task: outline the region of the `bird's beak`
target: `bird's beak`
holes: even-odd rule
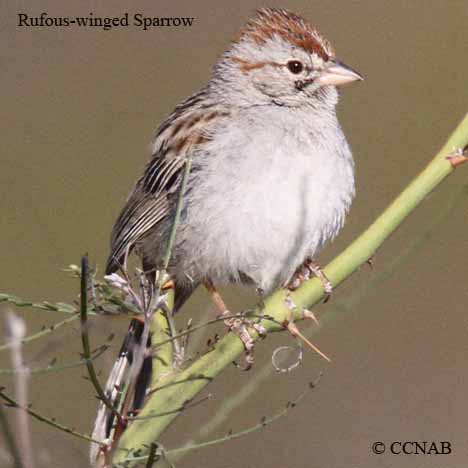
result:
[[[334,59],[322,72],[315,81],[317,83],[323,86],[341,86],[350,83],[354,81],[360,81],[364,79],[359,73],[352,69],[348,66]]]

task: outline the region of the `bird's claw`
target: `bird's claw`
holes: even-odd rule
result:
[[[333,287],[330,281],[322,270],[319,265],[310,260],[306,260],[304,263],[296,273],[284,286],[288,289],[293,291],[299,288],[302,284],[304,282],[310,279],[314,276],[318,278],[321,282],[325,293],[323,302],[325,303],[328,302],[331,297],[333,291]]]
[[[321,282],[325,293],[323,301],[324,303],[328,302],[331,297],[333,290],[332,284],[323,271],[320,266],[311,261],[307,261],[305,264],[306,268],[310,271],[310,273],[317,277]]]
[[[251,321],[242,314],[241,315],[225,319],[224,322],[230,331],[237,335],[244,345],[246,366],[242,370],[246,371],[250,369],[254,362],[254,358],[253,354],[254,348],[254,340],[249,332],[249,328],[254,330],[260,337],[264,338],[266,335],[266,329],[259,323]],[[240,367],[236,362],[235,363],[236,367]]]
[[[315,314],[311,311],[307,309],[303,309],[302,313],[304,318],[305,319],[309,319],[314,321],[317,326],[319,325],[319,322]]]

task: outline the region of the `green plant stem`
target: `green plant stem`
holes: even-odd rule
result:
[[[174,219],[170,235],[163,262],[164,270],[167,270],[172,254],[173,247],[175,242],[177,228],[179,224],[184,202],[184,198],[187,186],[191,168],[192,162],[192,158],[190,154],[186,158],[185,164],[184,171],[182,178],[181,185],[178,196]]]
[[[434,188],[455,170],[446,158],[459,148],[465,148],[468,144],[468,114],[440,151],[428,165],[390,205],[364,233],[360,236],[323,270],[335,288],[361,266],[368,261],[387,238]],[[140,413],[141,418],[163,408],[167,411],[177,410],[165,416],[151,420],[151,428],[144,420],[134,421],[123,434],[118,447],[125,450],[116,450],[113,463],[123,462],[129,454],[129,450],[143,450],[159,438],[162,433],[181,411],[184,402],[189,401],[221,372],[226,367],[243,353],[243,345],[237,337],[230,333],[217,343],[215,349],[200,358],[188,368],[176,374],[157,389]],[[303,308],[309,308],[321,300],[324,294],[320,281],[315,278],[306,282],[291,296],[297,307],[291,316],[295,321],[303,318]],[[291,314],[285,303],[285,291],[279,290],[266,299],[264,312],[282,324]],[[282,330],[281,326],[271,321],[263,321],[262,325],[270,332]],[[260,313],[258,309],[253,313]]]
[[[328,324],[333,322],[338,316],[342,318],[348,312],[355,308],[366,294],[371,291],[375,291],[380,284],[390,277],[404,264],[421,249],[425,242],[433,233],[437,226],[441,225],[458,207],[461,202],[466,200],[468,193],[468,186],[464,186],[455,193],[447,206],[419,236],[408,247],[402,254],[396,257],[386,265],[384,269],[373,274],[369,281],[346,299],[339,301],[334,301],[327,308],[326,314],[321,315],[319,325],[314,323],[306,328],[303,333],[309,339]],[[274,371],[272,364],[268,362],[260,368],[255,370],[255,375],[244,385],[240,391],[223,399],[223,404],[214,417],[199,429],[195,435],[180,448],[193,446],[197,441],[206,437],[222,425],[236,409],[252,396],[259,387]],[[184,452],[175,452],[170,451],[171,459],[175,462],[184,455]]]
[[[81,284],[80,307],[81,337],[82,339],[83,355],[90,379],[96,391],[99,398],[111,412],[115,413],[119,420],[121,418],[119,413],[115,409],[105,394],[100,384],[93,365],[91,349],[90,348],[88,331],[87,312],[88,303],[87,300],[87,293],[89,270],[88,259],[86,255],[82,257],[81,266]]]
[[[172,460],[174,456],[188,451],[195,450],[215,445],[239,438],[252,433],[263,429],[284,416],[297,406],[311,390],[316,387],[321,377],[321,373],[315,382],[310,382],[307,389],[305,390],[294,399],[287,403],[284,408],[271,416],[263,417],[259,423],[242,430],[235,432],[230,432],[222,437],[203,442],[186,445],[164,451],[164,455]],[[150,460],[151,452],[148,456],[136,457],[129,460],[134,462],[141,461]]]
[[[0,293],[0,303],[7,303],[12,304],[18,307],[29,307],[45,311],[66,313],[67,314],[76,314],[77,312],[76,307],[70,304],[59,302],[61,303],[52,303],[47,301],[39,302],[33,302],[28,300],[22,299],[14,295],[5,293]]]
[[[205,328],[213,324],[233,318],[242,318],[247,315],[242,313],[238,313],[236,314],[230,314],[217,317],[211,320],[203,321],[187,329],[175,334],[168,338],[155,344],[152,349],[156,350],[163,345],[169,342],[171,342],[175,339],[183,337]],[[264,316],[266,320],[265,314],[259,315],[249,313],[247,318],[252,319],[256,318],[260,319]],[[197,346],[193,345],[193,349],[197,349]]]
[[[4,399],[10,406],[22,411],[26,411],[30,416],[59,430],[67,433],[81,439],[101,445],[106,445],[101,442],[93,439],[85,434],[80,433],[75,430],[61,424],[57,422],[52,418],[48,418],[38,413],[30,408],[25,408],[21,406],[14,400],[8,396],[0,390],[0,397]]]
[[[62,370],[74,368],[82,366],[87,363],[87,359],[82,359],[76,362],[60,365],[51,364],[46,367],[38,368],[28,369],[28,374],[33,375],[43,374],[45,373],[62,371]],[[101,346],[98,350],[94,352],[94,356],[89,359],[95,360],[107,350],[109,346]],[[15,369],[0,369],[0,375],[13,375],[22,372]]]
[[[147,462],[145,466],[147,468],[152,468],[156,460],[156,452],[158,447],[157,444],[153,443],[152,443],[150,447],[150,452],[148,458],[147,457]]]
[[[55,331],[62,326],[70,323],[78,319],[80,315],[76,314],[66,319],[49,326],[48,326],[41,330],[22,339],[21,342],[22,345],[43,337],[50,333]],[[0,351],[9,349],[13,345],[9,342],[0,345]]]
[[[171,341],[165,343],[154,352],[151,388],[152,390],[164,383],[172,377],[174,372],[172,367],[173,359],[173,347]],[[169,326],[166,315],[161,309],[154,312],[150,327],[150,333],[153,341],[165,341],[170,333]],[[131,455],[133,446],[131,438],[127,446],[127,437],[128,427],[123,433],[118,443],[119,451]],[[144,433],[148,432],[150,438],[152,422],[150,418],[144,421],[134,420],[129,427],[137,423],[139,424],[139,430]],[[169,309],[172,309],[174,300],[174,293],[171,289],[166,296],[166,303]]]

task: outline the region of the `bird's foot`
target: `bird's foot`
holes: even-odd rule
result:
[[[321,282],[325,293],[323,301],[324,303],[328,302],[331,297],[333,290],[332,284],[323,271],[319,265],[310,260],[306,262],[306,268],[318,278]]]
[[[252,366],[254,362],[254,357],[253,353],[254,349],[254,340],[251,335],[249,329],[253,330],[261,337],[266,337],[266,329],[259,323],[248,319],[244,312],[235,316],[224,319],[224,322],[230,331],[237,335],[244,345],[245,351],[245,356],[246,366],[242,369],[245,371],[249,370]],[[221,315],[229,315],[229,311],[227,311]]]
[[[306,281],[310,279],[314,276],[318,278],[321,281],[325,294],[323,302],[325,303],[328,302],[331,297],[333,290],[332,284],[323,271],[320,266],[308,258],[304,263],[296,272],[291,279],[283,286],[292,291],[297,289]]]
[[[247,318],[246,312],[232,316],[229,311],[224,301],[211,280],[208,279],[203,282],[206,288],[210,294],[217,309],[220,313],[219,317],[224,318],[224,322],[228,329],[238,336],[243,343],[246,353],[246,367],[242,370],[248,370],[251,368],[254,361],[253,353],[254,347],[254,340],[250,334],[249,329],[254,330],[260,337],[264,337],[266,334],[266,330],[262,325]]]

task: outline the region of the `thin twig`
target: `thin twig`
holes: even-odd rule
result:
[[[186,157],[184,172],[179,192],[178,197],[175,214],[171,231],[163,262],[164,271],[167,272],[170,261],[171,258],[176,236],[177,228],[179,224],[182,211],[183,207],[184,198],[187,186],[192,163],[192,157],[190,153]]]
[[[316,387],[322,376],[321,372],[314,382],[310,382],[308,388],[295,398],[287,403],[284,409],[269,417],[263,417],[259,423],[240,431],[236,432],[230,432],[225,436],[215,439],[199,443],[195,443],[172,449],[166,450],[164,452],[166,456],[169,456],[218,444],[241,437],[262,429],[284,416],[291,410],[300,403],[309,392]],[[138,457],[128,458],[125,462],[135,462],[148,460],[149,456]],[[120,466],[119,464],[113,466]]]
[[[219,322],[222,321],[233,318],[244,318],[246,317],[245,313],[237,313],[235,314],[223,315],[207,321],[202,322],[176,334],[167,339],[154,344],[152,348],[153,351],[157,350],[160,347],[178,338],[191,334],[200,329]],[[274,322],[280,325],[278,321],[271,317],[267,315],[261,315],[252,313],[247,315],[248,318],[255,318],[263,320],[270,321]]]
[[[150,450],[147,461],[146,466],[146,468],[152,468],[155,461],[157,461],[156,458],[156,454],[158,446],[156,443],[152,443],[150,446]]]
[[[181,407],[174,409],[152,414],[142,417],[137,416],[129,417],[128,420],[131,421],[145,419],[150,419],[164,416],[168,414],[175,413],[175,412],[179,413],[182,411],[193,408],[199,405],[212,398],[212,394],[208,394],[208,395],[204,397],[192,402],[188,402]]]
[[[194,444],[172,449],[166,451],[167,455],[175,454],[188,451],[202,448],[214,445],[241,437],[262,429],[276,421],[287,414],[292,409],[298,405],[301,401],[309,392],[311,390],[315,388],[321,378],[322,372],[314,382],[310,382],[308,388],[305,390],[293,400],[288,401],[284,409],[269,417],[263,417],[258,424],[234,433],[229,433],[225,436],[217,439],[210,440],[205,442]]]
[[[81,309],[80,307],[81,334],[83,350],[83,356],[86,361],[86,365],[90,379],[100,399],[110,411],[114,413],[120,421],[121,420],[121,416],[116,410],[105,394],[99,382],[93,365],[88,334],[87,311],[87,301],[88,271],[88,257],[84,255],[81,261]]]
[[[16,408],[25,412],[34,418],[51,426],[64,432],[84,440],[98,444],[103,446],[107,445],[101,441],[96,440],[85,434],[80,433],[73,429],[59,423],[55,419],[46,417],[33,410],[29,407],[23,407],[18,404],[18,402],[6,395],[3,391],[3,389],[0,389],[0,397],[4,399],[10,406]]]
[[[80,317],[77,314],[64,320],[51,325],[44,328],[38,332],[25,337],[21,340],[21,344],[23,345],[30,342],[43,337],[50,333],[54,332],[59,328],[76,320]],[[10,341],[1,345],[0,346],[0,351],[6,350],[11,348],[12,344]]]
[[[92,287],[95,292],[101,294],[100,302],[104,302],[108,305],[115,306],[116,310],[109,310],[109,307],[105,308],[99,304],[88,305],[88,315],[103,315],[101,314],[118,315],[126,314],[129,315],[138,314],[139,310],[133,304],[124,302],[120,297],[115,295],[114,289],[110,287],[106,281],[96,281],[93,276],[92,281]],[[5,303],[15,305],[16,307],[37,309],[48,312],[55,312],[67,314],[79,314],[78,308],[72,304],[61,302],[55,303],[47,301],[37,302],[20,298],[12,294],[4,293],[0,293],[0,303]],[[81,273],[81,269],[73,265],[73,270],[64,270],[67,271],[73,271],[75,277],[80,277]]]
[[[156,296],[160,295],[162,286],[166,280],[168,273],[169,264],[171,259],[175,242],[178,225],[179,225],[184,203],[184,199],[190,173],[192,162],[192,157],[190,153],[186,157],[184,171],[178,196],[175,213],[167,246],[166,249],[163,261],[163,269],[158,276],[158,280],[156,286]],[[176,362],[179,361],[181,354],[181,347],[178,339],[173,337],[177,332],[177,330],[173,318],[173,311],[164,310],[164,312],[172,340],[173,348]]]
[[[77,313],[76,307],[70,304],[60,302],[58,303],[52,303],[47,301],[39,302],[34,302],[27,300],[22,299],[14,295],[9,294],[5,293],[0,293],[0,303],[4,302],[7,303],[12,304],[18,307],[30,307],[41,310],[45,311],[58,312],[69,314],[73,314]]]
[[[60,365],[49,364],[47,367],[30,369],[28,370],[29,374],[34,375],[46,373],[59,371],[67,369],[79,367],[87,363],[87,359],[84,358],[79,361],[72,363]],[[89,359],[95,360],[105,352],[109,347],[104,344],[101,348],[94,352],[94,356]],[[15,369],[0,369],[0,375],[12,375],[23,371]]]
[[[191,322],[190,327],[182,332],[187,334],[187,340],[190,336],[190,348],[194,350],[200,349],[202,343],[206,338],[206,330],[202,332],[198,333],[192,336],[190,330],[196,327],[196,331],[203,327],[199,327]],[[200,319],[199,325],[209,321],[209,318],[213,316],[213,312],[210,307],[207,307],[201,315],[200,313],[199,321]],[[188,348],[185,353],[188,354]],[[219,316],[218,320],[221,318]]]

